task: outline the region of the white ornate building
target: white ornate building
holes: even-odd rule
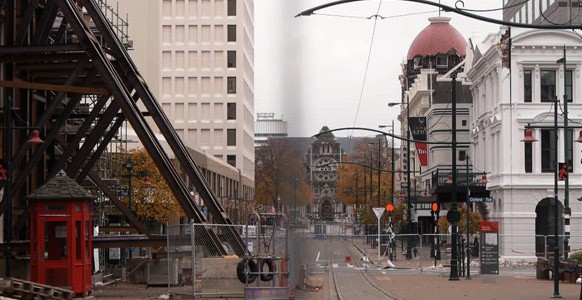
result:
[[[498,33],[489,35],[482,44],[476,46],[473,64],[468,76],[472,83],[470,88],[473,99],[470,128],[473,145],[471,154],[477,168],[487,171],[489,180],[487,187],[495,201],[489,205],[491,219],[500,222],[501,256],[517,259],[541,257],[554,246],[554,169],[557,165],[553,160],[554,151],[558,151],[558,162],[565,162],[565,144],[570,150],[566,162],[570,166],[569,185],[569,205],[572,210],[570,249],[582,248],[582,204],[576,200],[582,193],[582,167],[579,163],[582,157],[580,144],[572,141],[578,137],[578,129],[567,135],[562,127],[558,131],[558,145],[554,141],[554,96],[559,100],[558,117],[559,126],[563,126],[564,94],[573,99],[568,105],[570,125],[580,125],[582,121],[582,85],[579,80],[582,64],[582,38],[571,31],[554,31],[511,29],[511,35],[503,27]],[[564,205],[564,181],[559,181],[558,229],[561,236],[568,229],[562,213]],[[533,127],[533,136],[539,141],[532,143],[521,142],[527,124]],[[564,47],[566,51],[566,64],[558,60],[564,57]],[[563,248],[563,237],[558,244]]]

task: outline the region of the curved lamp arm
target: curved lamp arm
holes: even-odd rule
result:
[[[374,132],[388,136],[404,141],[408,141],[417,143],[421,143],[439,145],[451,145],[453,142],[437,142],[425,141],[409,139],[386,132],[379,130],[362,127],[342,127],[320,132],[311,137],[318,137],[318,136],[337,131],[346,130],[359,130],[370,131]],[[456,142],[457,145],[470,145],[470,142]]]
[[[490,23],[514,27],[537,29],[582,29],[582,25],[568,24],[559,24],[547,25],[533,24],[510,22],[492,18],[486,17],[469,12],[459,7],[458,5],[464,5],[464,1],[457,0],[455,7],[450,6],[435,2],[424,0],[400,0],[398,1],[412,2],[434,6],[439,8],[446,12],[452,12],[471,18]],[[317,6],[301,12],[294,17],[296,17],[313,15],[316,11],[326,8],[347,3],[364,1],[368,0],[340,0]]]

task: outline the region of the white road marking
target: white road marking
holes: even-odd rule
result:
[[[319,251],[317,255],[316,261],[319,261],[320,253]]]

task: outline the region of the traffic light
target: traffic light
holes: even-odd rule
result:
[[[385,208],[386,208],[387,212],[388,210],[389,215],[391,215],[394,209],[394,208],[393,204],[389,203],[388,203]]]
[[[439,213],[440,209],[440,207],[439,203],[435,201],[436,202],[432,202],[431,209],[431,215],[435,216],[434,215]]]

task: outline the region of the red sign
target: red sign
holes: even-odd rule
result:
[[[416,146],[417,153],[420,163],[421,166],[427,166],[428,164],[428,157],[427,155],[428,147],[426,143],[415,143],[415,148]]]
[[[428,148],[426,143],[418,142],[421,141],[427,141],[426,122],[426,117],[409,117],[408,120],[410,130],[415,141],[415,145],[420,163],[421,166],[428,166],[427,152]]]
[[[480,222],[480,232],[487,233],[498,233],[499,225],[499,223],[494,221],[484,221]]]

